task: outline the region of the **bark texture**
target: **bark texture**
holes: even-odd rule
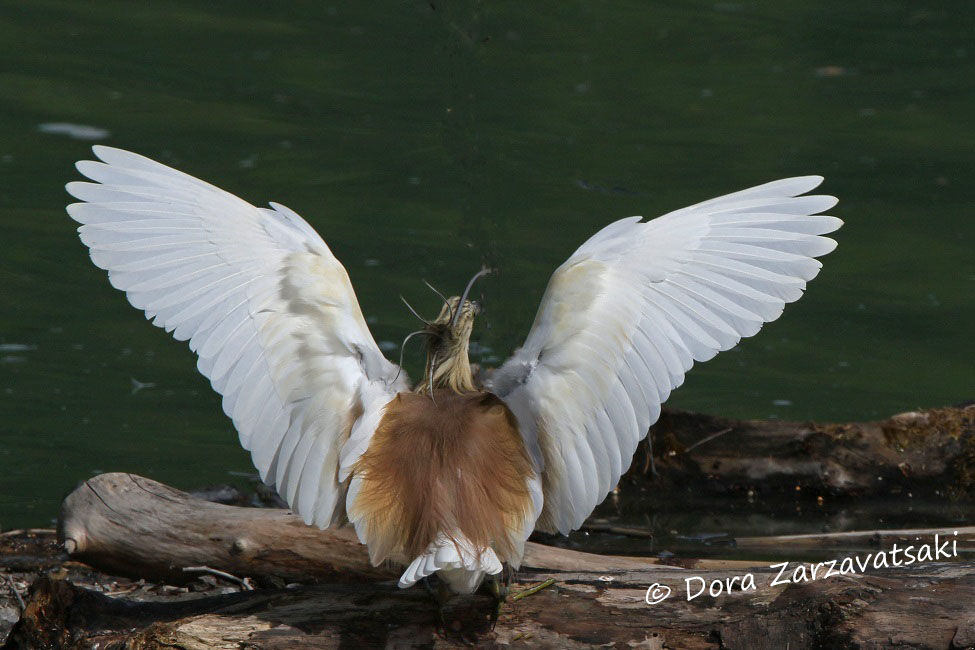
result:
[[[665,488],[691,487],[701,497],[749,491],[762,495],[794,491],[797,487],[810,492],[838,496],[882,496],[911,492],[965,499],[975,498],[975,404],[902,413],[877,422],[835,424],[765,420],[734,420],[665,408],[658,422],[651,427],[654,456],[659,474],[656,489],[666,494]],[[650,457],[644,440],[624,483],[645,482],[650,474]]]
[[[45,575],[35,583],[27,596],[27,608],[7,639],[7,648],[61,647],[70,648],[214,648],[459,647],[469,644],[481,646],[576,648],[613,644],[617,648],[962,648],[975,645],[975,562],[919,563],[909,567],[868,569],[857,574],[810,577],[812,567],[791,563],[782,575],[765,563],[704,560],[681,563],[685,568],[662,566],[651,558],[605,557],[533,544],[511,587],[512,594],[552,578],[554,584],[528,597],[507,601],[493,627],[494,599],[484,594],[454,599],[441,608],[424,589],[396,589],[397,567],[370,567],[365,550],[349,531],[319,531],[305,526],[287,511],[244,508],[209,503],[150,480],[128,474],[106,474],[87,481],[65,500],[59,532],[72,558],[125,575],[186,582],[183,566],[202,565],[255,579],[264,589],[197,597],[190,591],[175,602],[149,602],[126,593],[112,596]],[[895,537],[877,540],[884,546],[892,540],[932,542],[921,537],[946,530],[898,531]],[[802,540],[808,546],[824,548],[843,543],[842,535]],[[965,527],[954,537],[963,548],[972,546],[975,530]],[[670,596],[657,604],[646,603],[649,596],[669,590]],[[285,581],[311,579],[318,584],[282,586]],[[789,543],[780,537],[771,544]]]
[[[4,648],[100,648],[204,650],[365,647],[458,647],[591,648],[595,647],[708,649],[903,648],[965,648],[975,646],[975,562],[924,565],[869,574],[771,586],[777,571],[753,569],[756,588],[687,600],[685,578],[691,574],[722,583],[745,572],[660,570],[653,571],[532,573],[520,574],[514,590],[551,577],[556,583],[528,597],[506,603],[493,629],[490,622],[495,603],[481,594],[440,608],[423,589],[400,590],[388,583],[354,585],[337,583],[243,592],[174,602],[141,602],[105,595],[45,576],[32,585],[24,615],[12,631]],[[646,604],[647,588],[671,588],[671,597],[655,605]]]
[[[440,605],[422,588],[396,589],[399,567],[372,566],[352,531],[309,528],[287,510],[244,508],[207,502],[151,480],[128,474],[107,474],[89,479],[64,500],[57,535],[68,555],[63,555],[46,532],[0,536],[0,618],[18,619],[6,639],[5,648],[276,648],[500,646],[570,648],[606,645],[619,648],[975,648],[975,561],[925,562],[894,568],[876,568],[811,579],[812,566],[791,562],[783,577],[767,562],[712,560],[669,560],[595,555],[531,543],[511,586],[511,594],[550,579],[555,582],[537,593],[505,603],[493,627],[494,599],[481,593]],[[975,494],[975,407],[965,406],[901,414],[880,422],[836,425],[729,420],[667,410],[652,430],[658,475],[653,477],[648,447],[639,452],[620,489],[640,485],[641,492],[669,499],[691,492],[703,502],[744,491],[768,496],[806,491],[850,498],[926,492],[967,505]],[[771,537],[736,538],[737,547],[760,556],[812,551],[832,557],[865,556],[864,541],[877,553],[897,544],[931,543],[934,534],[954,536],[962,557],[975,546],[975,526]],[[611,532],[645,537],[647,530],[615,528]],[[669,597],[651,605],[646,598],[669,590]],[[755,588],[741,589],[750,575]],[[40,574],[27,591],[28,577]]]
[[[86,480],[62,502],[58,533],[70,557],[115,575],[180,583],[192,579],[182,568],[203,565],[236,575],[251,577],[270,585],[283,585],[287,582],[389,580],[399,577],[400,567],[370,564],[366,550],[350,528],[322,530],[310,527],[288,510],[237,507],[208,502],[147,478],[125,473],[108,473]],[[659,559],[596,555],[528,542],[524,565],[558,571],[638,570],[662,563]],[[751,565],[747,562],[723,560],[682,561],[682,565],[703,568],[727,568]]]

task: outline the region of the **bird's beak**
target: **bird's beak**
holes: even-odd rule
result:
[[[493,272],[493,270],[488,268],[482,268],[479,272],[472,277],[468,283],[458,303],[457,304],[458,306],[450,324],[452,330],[456,325],[463,306],[467,298],[472,287],[478,278]]]

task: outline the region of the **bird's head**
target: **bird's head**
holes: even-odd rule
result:
[[[478,302],[464,299],[462,304],[460,296],[454,296],[446,299],[445,303],[437,317],[428,323],[424,330],[428,335],[427,354],[435,354],[444,358],[454,356],[459,353],[467,353],[475,317],[480,313],[480,306]]]
[[[427,336],[427,360],[424,377],[415,390],[421,393],[430,393],[436,388],[445,388],[460,392],[475,390],[468,355],[468,349],[475,317],[480,311],[479,303],[467,299],[471,288],[477,279],[489,273],[489,269],[482,269],[469,282],[462,296],[444,297],[444,304],[438,316],[431,321],[426,321],[426,326],[423,331]]]

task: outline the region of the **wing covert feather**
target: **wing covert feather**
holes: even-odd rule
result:
[[[387,400],[408,385],[405,375],[383,357],[366,325],[347,274],[320,236],[299,215],[279,204],[260,209],[212,185],[137,154],[96,145],[97,161],[79,161],[78,170],[94,182],[69,182],[67,192],[84,202],[67,206],[68,214],[83,225],[78,230],[96,265],[108,271],[111,285],[125,292],[130,302],[179,340],[186,340],[198,357],[198,368],[223,398],[222,404],[261,474],[308,523],[326,526],[343,516],[344,478],[338,478],[345,445],[362,450],[372,432],[356,424],[363,420],[373,422]],[[354,428],[357,438],[348,442]]]
[[[649,427],[659,416],[661,403],[681,384],[689,367],[735,345],[780,315],[786,303],[797,300],[822,266],[815,258],[831,252],[837,244],[823,235],[840,228],[842,220],[819,213],[836,205],[833,196],[801,195],[820,185],[822,177],[810,176],[780,180],[710,200],[646,221],[634,216],[611,223],[587,240],[552,276],[524,345],[490,378],[489,387],[511,407],[543,478],[544,507],[536,528],[565,534],[578,527],[615,485]]]

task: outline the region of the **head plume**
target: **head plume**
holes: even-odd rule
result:
[[[424,330],[428,335],[427,363],[423,379],[416,388],[417,392],[432,394],[436,388],[446,388],[459,392],[476,390],[474,383],[468,356],[468,349],[474,318],[481,311],[478,304],[467,299],[476,280],[490,273],[490,269],[483,268],[470,279],[462,295],[446,298],[437,292],[445,302],[437,317],[429,321],[424,320],[426,326]]]

